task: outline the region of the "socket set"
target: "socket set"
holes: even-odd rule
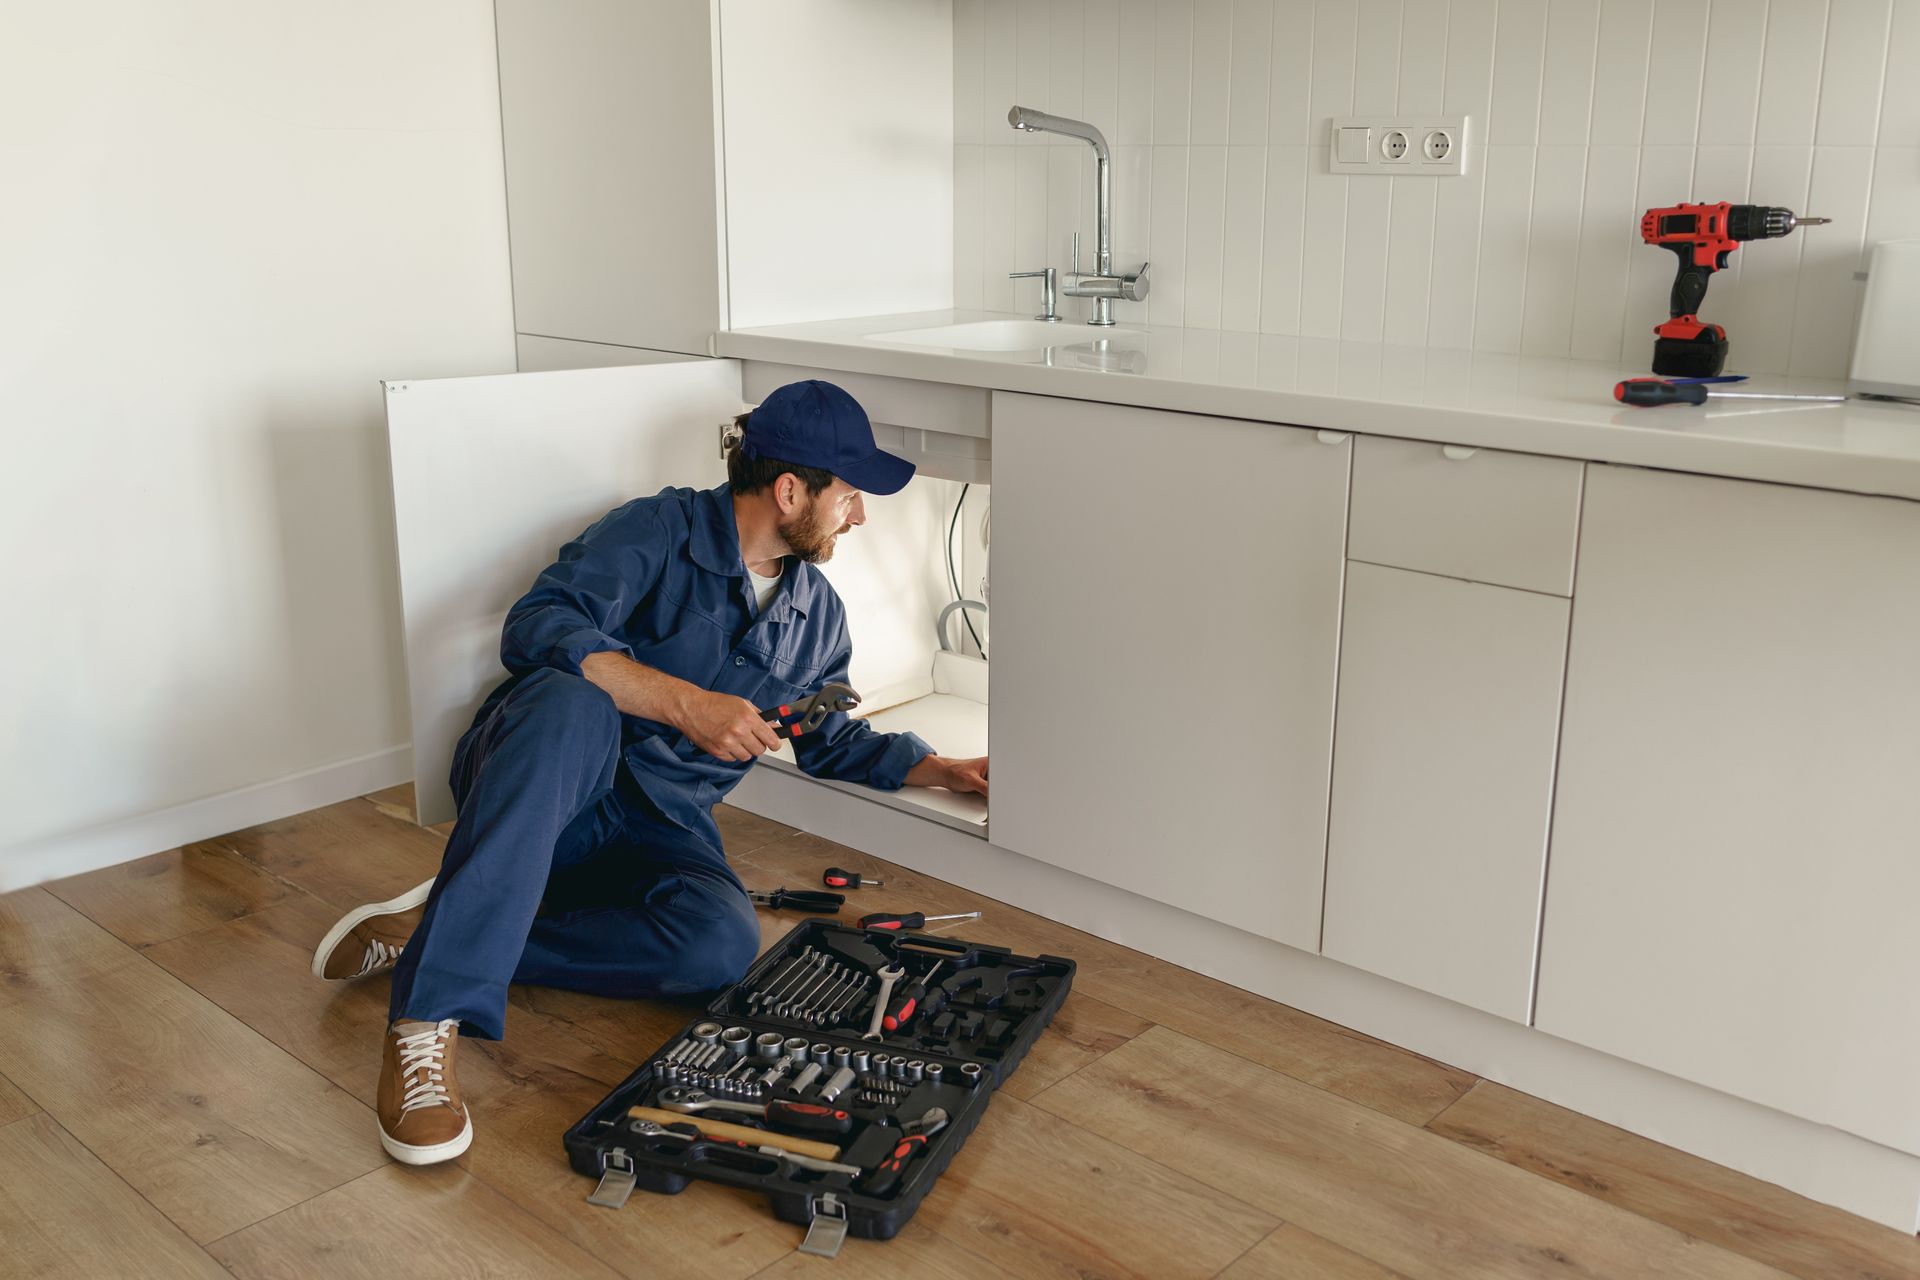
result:
[[[889,1239],[905,1224],[985,1112],[995,1088],[1012,1072],[1064,1002],[1073,981],[1074,961],[1052,956],[1030,957],[949,938],[852,927],[820,919],[805,921],[759,958],[744,979],[716,995],[704,1016],[674,1036],[564,1136],[574,1170],[600,1181],[590,1201],[615,1208],[636,1188],[674,1195],[696,1178],[753,1188],[767,1195],[777,1216],[810,1227],[802,1250],[832,1254],[846,1234]]]

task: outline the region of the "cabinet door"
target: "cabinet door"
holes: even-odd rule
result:
[[[453,748],[486,693],[504,677],[499,655],[504,615],[564,543],[613,507],[668,486],[711,486],[725,480],[716,427],[742,410],[739,363],[731,360],[691,360],[682,363],[387,383],[386,401],[419,821],[429,825],[455,816],[447,780]]]
[[[1322,444],[1311,430],[996,392],[994,406],[991,735],[994,760],[991,834],[995,844],[1309,951],[1318,945],[1340,588],[1350,440]]]
[[[1569,608],[1562,598],[1353,562],[1348,568],[1343,621],[1328,853],[1324,953],[1331,958],[1523,1023],[1530,1010]]]
[[[1607,466],[1592,467],[1586,498],[1547,891],[1536,1021],[1541,1030],[1910,1152],[1920,1152],[1920,1025],[1913,988],[1920,969],[1920,660],[1920,503]]]

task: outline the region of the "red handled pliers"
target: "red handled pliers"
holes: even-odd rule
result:
[[[763,709],[758,712],[779,737],[790,739],[818,729],[827,716],[836,711],[851,712],[861,701],[860,695],[847,684],[830,682],[817,692],[794,703]]]

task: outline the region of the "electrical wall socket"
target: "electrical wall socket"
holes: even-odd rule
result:
[[[1373,116],[1332,118],[1329,139],[1330,171],[1336,173],[1441,177],[1462,175],[1467,171],[1469,117],[1433,115],[1429,116]]]

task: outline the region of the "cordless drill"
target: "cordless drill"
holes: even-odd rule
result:
[[[1647,210],[1642,219],[1641,232],[1645,242],[1671,250],[1679,259],[1679,269],[1671,291],[1669,320],[1657,326],[1652,372],[1667,376],[1715,376],[1722,372],[1728,345],[1725,331],[1721,325],[1702,322],[1696,313],[1705,296],[1710,274],[1726,267],[1730,254],[1744,241],[1784,237],[1797,226],[1828,223],[1828,218],[1799,217],[1786,208],[1721,202],[1716,204],[1687,204]]]

